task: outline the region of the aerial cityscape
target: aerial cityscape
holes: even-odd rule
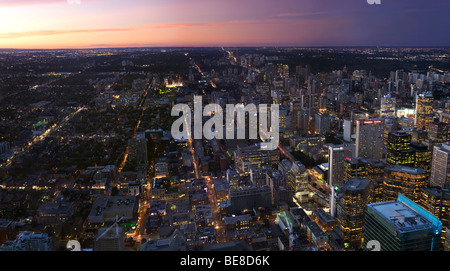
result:
[[[120,24],[82,30],[90,19],[67,31],[39,28],[60,19],[62,28],[71,22],[62,18],[67,7],[78,9],[103,8],[108,3],[116,9],[123,8],[126,19],[131,12],[116,1],[43,1],[37,4],[29,1],[4,1],[3,10],[23,10],[24,14],[51,6],[62,14],[31,24],[11,25],[0,29],[0,251],[181,251],[192,252],[231,251],[450,251],[450,44],[447,18],[436,17],[437,22],[446,20],[447,24],[424,34],[427,44],[418,37],[400,42],[411,34],[403,28],[391,28],[392,33],[401,32],[406,36],[378,36],[357,38],[359,28],[351,35],[333,35],[342,19],[329,15],[346,9],[332,5],[332,1],[303,1],[305,11],[290,9],[296,3],[288,0],[262,7],[232,2],[241,8],[232,19],[220,11],[217,20],[228,20],[222,25],[197,10],[191,12],[205,16],[203,22],[152,22],[152,27]],[[406,9],[398,3],[371,4],[367,1],[347,0],[344,5],[358,3],[354,9],[396,8],[394,12],[416,13],[415,8],[424,6],[422,1],[409,1]],[[308,37],[317,22],[317,39],[291,40],[294,16],[308,29],[300,35]],[[181,42],[162,38],[154,43],[139,40],[143,31],[180,35]],[[177,0],[166,4],[153,3],[156,10],[171,9],[175,16],[185,4]],[[246,36],[254,27],[268,30],[267,35]],[[449,3],[438,2],[425,10],[449,9]],[[279,24],[289,24],[288,35],[276,34]],[[244,22],[238,15],[253,8],[256,12]],[[230,31],[239,25],[246,25],[233,36]],[[196,27],[202,39],[190,36]],[[273,9],[273,18],[261,11]],[[215,39],[227,32],[230,39]],[[136,0],[134,8],[147,6]],[[199,0],[193,5],[198,7],[207,3]],[[351,19],[353,23],[363,19],[358,15]],[[322,24],[337,27],[325,31]],[[420,20],[428,21],[429,15],[420,15]],[[85,44],[93,33],[97,37]]]

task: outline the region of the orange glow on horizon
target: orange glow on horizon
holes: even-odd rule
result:
[[[321,21],[310,19],[290,17],[304,14],[288,13],[277,14],[255,18],[246,18],[251,7],[251,14],[258,12],[258,7],[243,3],[239,5],[249,5],[240,12],[246,17],[238,18],[233,16],[237,11],[227,14],[223,9],[235,10],[231,5],[220,3],[207,3],[201,0],[185,1],[176,0],[168,2],[160,1],[145,2],[136,0],[139,4],[125,4],[116,0],[80,0],[80,4],[68,4],[67,0],[6,0],[0,3],[0,48],[23,49],[75,49],[117,47],[216,46],[231,46],[235,45],[248,46],[308,43],[314,42],[321,36],[322,30],[329,25],[329,20]],[[222,6],[216,15],[207,10],[198,9],[196,2],[211,8]]]

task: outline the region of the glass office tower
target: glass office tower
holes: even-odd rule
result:
[[[396,201],[390,201],[370,204],[366,205],[364,227],[364,239],[363,248],[367,250],[371,250],[371,245],[376,242],[379,245],[378,249],[382,251],[437,251],[440,247],[440,236],[442,229],[442,224],[440,220],[430,213],[404,196],[400,194]]]

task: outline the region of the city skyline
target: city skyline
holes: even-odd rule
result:
[[[382,1],[381,5],[370,5],[364,0],[331,1],[327,0],[313,1],[309,0],[295,1],[290,0],[276,1],[207,1],[203,0],[187,1],[176,0],[170,1],[147,1],[137,0],[124,2],[116,0],[47,0],[31,1],[27,0],[13,1],[8,0],[0,2],[0,49],[72,49],[126,47],[149,47],[270,46],[302,46],[306,47],[335,46],[409,46],[413,47],[450,46],[450,30],[446,29],[447,14],[450,9],[450,4],[444,1],[435,1],[431,4],[421,0],[408,1],[404,0],[392,2]]]
[[[291,260],[300,266],[305,262],[285,254],[283,259],[264,253],[280,251],[312,252],[407,251],[450,251],[450,56],[449,1],[399,0],[228,0],[0,0],[0,251],[115,251],[170,252],[170,259],[156,258],[154,262],[171,270],[181,267],[281,267]],[[254,250],[262,255],[232,256]],[[207,256],[208,252],[223,252],[225,257]]]

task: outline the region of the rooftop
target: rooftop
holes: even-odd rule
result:
[[[313,221],[308,221],[310,222],[306,222],[305,225],[313,235],[317,238],[322,237],[322,238],[327,236],[325,232],[323,232],[323,231],[317,223]]]
[[[436,146],[436,148],[437,148],[441,151],[450,152],[450,142],[447,142],[439,146]]]
[[[385,170],[390,171],[402,172],[405,173],[417,175],[418,174],[426,174],[426,172],[424,169],[413,167],[404,166],[400,165],[388,165],[390,166],[386,166]]]
[[[433,98],[433,94],[431,93],[424,93],[417,95],[420,97]]]
[[[370,179],[364,178],[350,178],[345,184],[342,188],[344,190],[364,190],[370,183],[371,182]]]
[[[396,231],[404,233],[409,232],[433,228],[433,223],[401,201],[390,201],[384,202],[370,204],[366,205],[373,210],[396,229]]]
[[[301,226],[299,224],[299,223],[292,214],[293,213],[287,212],[281,212],[277,214],[277,220],[278,220],[286,227],[290,227],[292,228]]]
[[[6,228],[10,226],[12,224],[13,220],[4,219],[0,219],[0,228]]]
[[[331,214],[326,212],[323,209],[319,208],[315,208],[317,209],[313,209],[313,211],[312,211],[323,224],[325,224],[329,222],[336,221],[336,220]]]
[[[37,212],[54,213],[66,213],[70,211],[72,209],[73,203],[69,202],[65,202],[59,203],[48,202],[43,204],[38,208]]]
[[[425,187],[427,188],[422,188],[422,190],[431,195],[437,198],[439,198],[450,199],[450,188],[444,187],[446,188],[438,187]]]
[[[104,212],[111,212],[120,213],[129,211],[134,209],[137,205],[137,200],[135,196],[111,196],[107,197],[103,196],[97,199],[94,203],[89,216],[90,218],[103,217]]]

